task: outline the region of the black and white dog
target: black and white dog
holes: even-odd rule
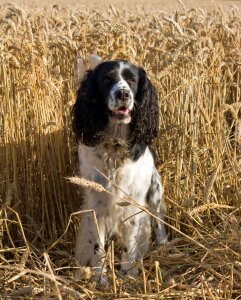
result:
[[[165,211],[165,205],[162,198],[163,190],[160,177],[155,167],[153,157],[149,147],[157,135],[159,124],[159,113],[158,100],[155,89],[143,69],[123,60],[103,62],[94,69],[86,73],[77,94],[77,99],[73,109],[73,129],[79,143],[78,150],[81,176],[90,180],[101,184],[113,194],[101,193],[91,190],[85,190],[83,209],[94,209],[98,222],[98,230],[91,214],[82,217],[77,238],[76,258],[81,266],[94,266],[97,274],[104,270],[105,247],[106,237],[115,234],[121,236],[122,248],[121,269],[125,273],[133,276],[137,275],[138,268],[133,263],[142,259],[148,248],[151,232],[151,225],[153,223],[157,244],[165,242],[167,237],[164,225],[159,221],[155,219],[151,222],[150,215],[132,205],[126,206],[119,206],[120,199],[130,196],[140,204],[154,210],[159,218],[163,219]],[[102,172],[110,181],[101,174]],[[111,185],[113,181],[116,186]]]

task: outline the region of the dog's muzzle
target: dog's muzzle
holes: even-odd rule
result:
[[[131,112],[133,108],[133,104],[134,102],[131,96],[131,95],[130,91],[126,90],[117,90],[114,95],[114,96],[109,102],[109,114],[113,122],[118,124],[123,123],[128,124],[131,120]]]
[[[122,101],[124,103],[128,103],[131,97],[130,90],[125,89],[122,89],[115,91],[114,95],[117,101]]]

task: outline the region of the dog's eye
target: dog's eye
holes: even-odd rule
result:
[[[104,84],[106,85],[111,83],[111,79],[109,78],[104,78],[103,83]]]
[[[129,78],[128,77],[127,82],[130,84],[135,82],[135,79],[133,78]]]

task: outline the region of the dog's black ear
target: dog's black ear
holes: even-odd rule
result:
[[[155,88],[151,82],[148,78],[145,71],[141,68],[139,68],[139,75],[138,90],[136,96],[136,108],[133,112],[133,115],[131,125],[132,143],[150,145],[155,137],[157,136],[159,127],[159,107],[157,94]]]
[[[78,141],[88,146],[95,146],[101,142],[103,131],[108,121],[108,116],[106,108],[105,108],[103,99],[100,99],[101,95],[99,91],[96,79],[95,71],[91,70],[86,73],[84,78],[81,83],[80,87],[77,93],[77,98],[72,111],[72,124],[73,130]]]

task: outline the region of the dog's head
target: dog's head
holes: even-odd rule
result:
[[[110,61],[104,62],[99,65],[93,70],[87,72],[78,91],[76,102],[73,109],[73,129],[78,139],[83,143],[89,146],[94,146],[100,142],[107,124],[120,124],[129,124],[130,130],[130,143],[135,143],[150,144],[152,140],[157,134],[159,113],[157,96],[154,88],[143,69],[136,66],[126,61],[121,60],[119,61]]]
[[[137,67],[129,63],[122,61],[115,61],[111,62],[106,62],[99,65],[94,72],[93,76],[95,77],[100,96],[101,96],[108,111],[110,119],[110,122],[119,123],[117,124],[126,123],[124,124],[130,123],[131,119],[131,111],[133,110],[134,106],[135,97],[138,89],[139,71]]]

